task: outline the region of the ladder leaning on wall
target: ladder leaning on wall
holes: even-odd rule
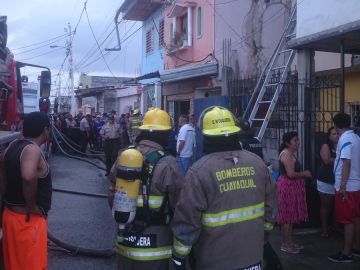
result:
[[[295,55],[295,51],[288,48],[288,41],[294,37],[295,37],[296,21],[296,4],[291,14],[290,19],[274,52],[261,74],[261,75],[245,111],[244,115],[248,120],[252,127],[257,127],[257,132],[256,136],[259,141],[262,141],[264,134],[284,85],[286,81]],[[278,78],[274,82],[274,77]]]

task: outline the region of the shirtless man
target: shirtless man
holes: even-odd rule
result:
[[[49,133],[50,122],[46,114],[39,112],[34,112],[27,115],[24,120],[23,131],[24,139],[13,141],[0,157],[0,180],[3,197],[4,207],[2,224],[3,232],[3,249],[5,269],[10,270],[21,269],[32,270],[47,269],[47,229],[46,218],[51,206],[52,187],[49,167],[44,156],[41,152],[39,146],[47,141]]]

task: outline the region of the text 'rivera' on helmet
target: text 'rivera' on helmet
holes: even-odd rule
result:
[[[171,120],[169,114],[165,111],[158,108],[154,108],[154,109],[149,110],[144,116],[142,125],[138,128],[141,130],[156,131],[166,131],[171,129]]]
[[[228,136],[232,134],[239,133],[240,129],[236,124],[235,118],[231,112],[227,109],[223,107],[218,106],[214,106],[208,108],[203,111],[199,119],[198,126],[204,136]]]

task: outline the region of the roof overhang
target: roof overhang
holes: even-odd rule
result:
[[[189,67],[178,68],[170,70],[167,70],[160,73],[160,80],[162,83],[166,83],[184,80],[198,77],[207,76],[214,76],[218,74],[218,63],[216,62],[211,62],[203,64]]]
[[[104,93],[105,91],[109,91],[117,89],[113,86],[104,86],[106,87],[101,87],[89,88],[79,89],[75,90],[75,93],[77,97],[89,97],[98,95]]]
[[[295,38],[288,43],[290,48],[295,49],[312,49],[317,51],[334,52],[340,52],[340,45],[342,40],[344,43],[344,52],[350,54],[360,54],[360,20],[350,23],[337,27],[317,33],[302,37]]]
[[[120,13],[121,11],[123,15],[123,19],[127,20],[140,21],[144,21],[161,6],[164,2],[164,0],[125,0],[123,4],[122,4],[120,8]]]
[[[180,16],[185,10],[185,9],[189,7],[193,7],[197,5],[196,4],[195,2],[187,1],[183,3],[179,3],[175,2],[171,8],[171,9],[168,15],[169,18],[176,17]]]

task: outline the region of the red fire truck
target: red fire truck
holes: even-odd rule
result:
[[[39,106],[40,110],[47,112],[49,110],[50,104],[49,100],[51,84],[51,74],[49,68],[41,66],[19,62],[15,61],[14,56],[6,46],[7,40],[7,33],[6,16],[0,16],[0,149],[9,142],[20,137],[21,124],[24,111],[23,106],[23,96],[21,76],[21,68],[28,66],[38,68],[41,73],[40,80],[40,95]]]

